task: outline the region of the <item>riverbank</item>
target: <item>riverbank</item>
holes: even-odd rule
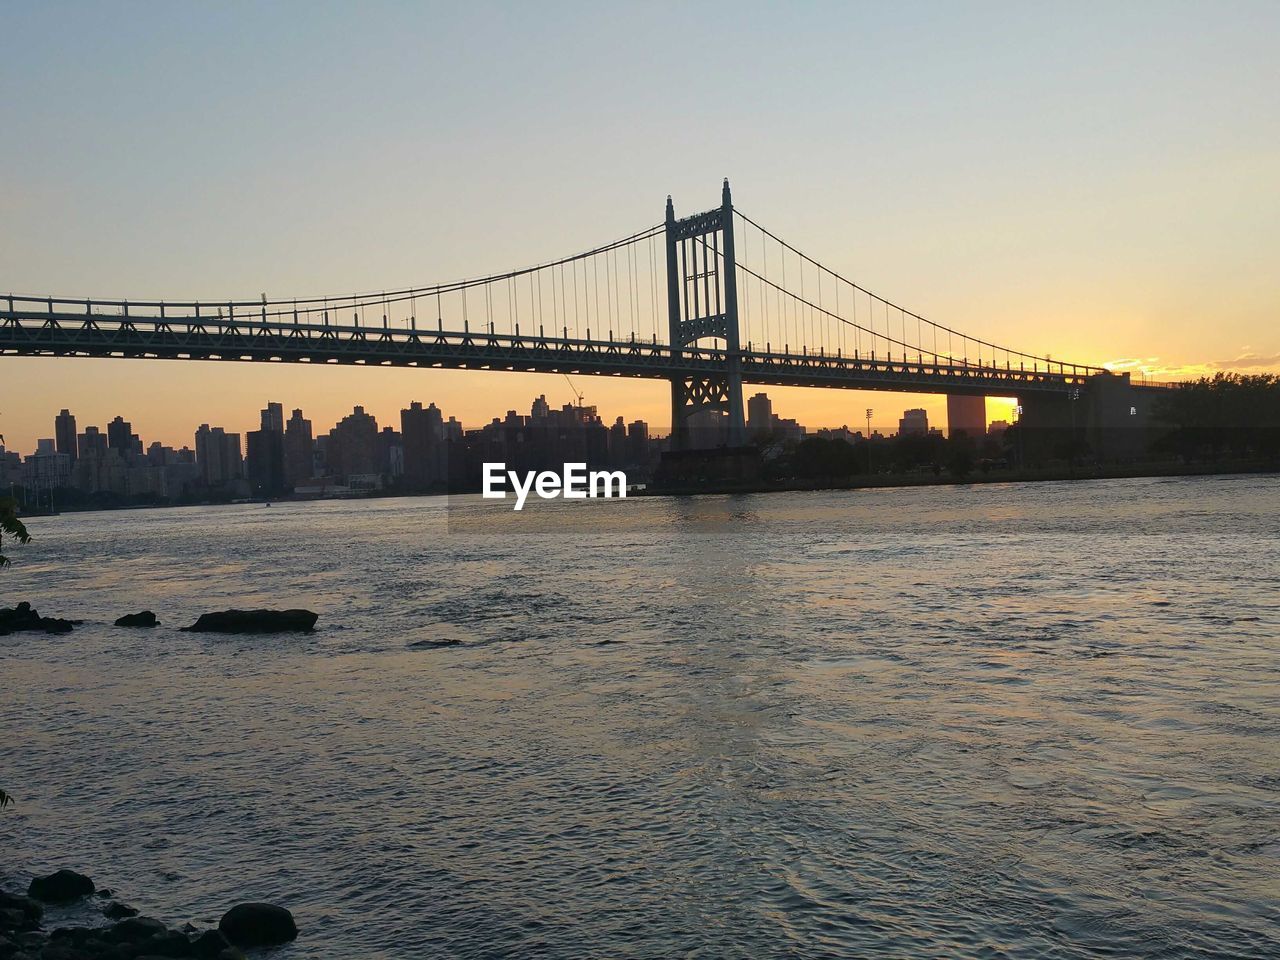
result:
[[[202,930],[189,923],[175,929],[156,919],[140,916],[140,911],[114,898],[113,890],[98,888],[90,877],[72,870],[60,869],[49,875],[32,877],[25,895],[0,888],[0,956],[8,960],[122,960],[138,957],[204,958],[208,960],[245,960],[243,949],[280,945],[296,938],[298,931],[290,912],[272,904],[238,903],[223,915],[217,927]]]
[[[743,483],[709,482],[705,484],[650,488],[640,492],[639,496],[682,496],[773,493],[876,488],[927,487],[965,485],[1175,477],[1189,477],[1275,473],[1277,468],[1251,461],[1222,464],[1141,463],[1119,465],[1059,466],[1032,469],[977,471],[962,477],[945,474],[881,474],[840,478],[791,478]]]

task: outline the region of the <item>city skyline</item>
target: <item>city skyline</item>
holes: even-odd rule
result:
[[[712,46],[691,63],[659,17],[637,8],[599,15],[560,5],[538,11],[385,10],[382,18],[296,8],[164,11],[142,19],[88,9],[70,26],[55,11],[32,7],[12,14],[12,56],[0,65],[15,139],[58,144],[69,129],[95,147],[93,163],[80,163],[75,150],[12,151],[0,160],[7,228],[0,242],[5,288],[27,293],[129,292],[159,297],[328,293],[470,276],[589,246],[654,219],[668,192],[685,211],[711,203],[719,175],[733,176],[738,201],[851,276],[935,320],[1002,342],[1166,379],[1224,369],[1265,370],[1278,364],[1277,198],[1251,188],[1276,166],[1280,122],[1268,102],[1278,71],[1265,41],[1278,14],[1267,4],[1236,4],[1233,16],[1138,4],[1081,15],[1075,10],[811,7],[728,18],[729,7],[690,10],[687,28],[698,35],[729,31],[739,51],[762,54],[803,36],[807,68],[762,88],[747,63]],[[543,391],[538,375],[507,374],[490,383],[469,372],[299,370],[236,364],[149,365],[129,361],[26,359],[10,363],[0,433],[29,450],[53,397],[89,412],[102,396],[131,409],[150,435],[178,441],[198,405],[213,421],[252,420],[255,400],[279,388],[322,419],[341,415],[331,396],[362,396],[369,409],[388,417],[398,397],[428,392],[466,420]],[[939,418],[942,397],[776,391],[802,422],[857,423],[869,405],[882,429],[894,424],[899,401]],[[599,405],[658,424],[669,417],[664,383],[588,378],[580,387]],[[386,54],[376,74],[339,77],[322,66],[355,39]],[[333,110],[346,108],[351,150],[295,149]],[[664,70],[646,70],[646,97],[637,99],[615,61],[640,51]],[[682,93],[700,81],[719,97],[719,109],[693,113]],[[679,153],[667,153],[650,133],[668,123],[685,132]],[[104,41],[137,48],[126,63],[93,55]],[[154,146],[141,157],[121,131],[136,131]],[[209,138],[229,146],[217,157],[195,145]],[[1155,30],[1160,42],[1135,46],[1129,38]],[[528,55],[554,40],[561,58]],[[846,56],[847,36],[874,38]],[[732,95],[739,86],[754,92],[747,109]],[[87,90],[111,91],[82,110]],[[1213,341],[1202,338],[1205,317],[1213,317]]]
[[[68,444],[79,444],[86,430],[101,438],[105,449],[124,449],[130,438],[142,443],[141,452],[155,445],[178,450],[195,447],[195,439],[203,428],[219,429],[242,437],[253,431],[244,423],[216,422],[216,418],[205,418],[188,432],[185,439],[158,437],[141,428],[133,416],[117,412],[110,416],[85,416],[67,405],[49,418],[54,428],[44,432],[35,429],[33,441],[26,448],[6,439],[0,440],[0,451],[28,456],[48,441],[60,454]],[[284,409],[290,409],[291,417],[304,414],[310,424],[331,423],[336,426],[353,412],[364,414],[384,423],[397,422],[409,409],[421,409],[424,402],[443,413],[459,432],[477,430],[502,421],[512,413],[519,415],[520,407],[511,407],[499,414],[472,421],[470,425],[432,401],[406,401],[393,416],[369,412],[365,404],[354,403],[342,414],[331,420],[314,417],[304,408],[291,406],[279,401],[267,401],[254,418],[264,430],[269,412],[276,418],[276,429],[283,433],[286,424]],[[774,396],[764,391],[756,391],[744,400],[751,411],[764,410],[764,418],[798,426],[805,434],[844,429],[861,436],[866,433],[867,421],[852,417],[839,424],[804,424],[796,417],[781,417]],[[873,433],[891,437],[901,432],[902,416],[924,412],[928,424],[948,435],[953,428],[946,414],[949,399],[953,408],[956,397],[942,397],[942,420],[930,419],[926,411],[906,406],[899,416],[891,416],[891,407],[884,405],[886,422],[883,426],[874,418],[870,426]],[[573,393],[562,407],[578,407],[608,424],[621,417],[625,422],[643,422],[656,440],[668,436],[669,425],[653,423],[643,418],[628,418],[622,413],[600,413],[598,404],[578,403]],[[534,411],[556,409],[555,400],[542,393],[523,406]],[[983,434],[991,424],[1006,422],[992,416],[993,408],[988,405],[982,428]],[[760,429],[756,415],[748,418],[749,429],[754,433]],[[973,433],[974,421],[970,418],[957,426]],[[892,394],[900,402],[909,398],[911,394]],[[1000,412],[1004,408],[998,405],[993,410]],[[766,403],[759,407],[762,396]]]

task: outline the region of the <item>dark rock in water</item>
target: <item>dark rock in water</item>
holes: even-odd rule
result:
[[[297,937],[298,931],[291,913],[286,909],[275,905],[260,903],[241,903],[231,908],[219,921],[219,930],[233,944],[238,947],[270,946],[292,941]]]
[[[118,920],[137,916],[139,912],[137,909],[117,901],[112,901],[105,906],[102,911],[103,915],[109,919]]]
[[[149,940],[153,937],[166,933],[167,929],[163,923],[155,919],[143,917],[134,917],[123,920],[100,932],[100,936],[107,941],[115,943],[141,943]]]
[[[203,960],[217,960],[224,951],[232,945],[219,930],[208,930],[191,940],[192,956]]]
[[[153,955],[163,957],[179,958],[192,956],[192,946],[187,936],[176,930],[166,930],[144,942],[141,948],[144,955]]]
[[[125,615],[119,618],[115,622],[115,626],[128,627],[155,627],[158,623],[157,617],[153,612],[148,610],[135,614]]]
[[[14,608],[0,608],[0,635],[22,631],[42,631],[46,633],[63,633],[70,632],[76,621],[55,618],[41,617],[37,611],[31,607],[30,602],[19,602]]]
[[[11,913],[12,925],[8,925],[0,919],[0,930],[30,930],[38,926],[43,916],[44,908],[40,903],[31,897],[0,891],[0,911],[4,911],[7,917]]]
[[[72,870],[62,869],[48,876],[33,878],[29,886],[28,896],[50,903],[65,903],[94,893],[94,882],[89,878]]]
[[[251,611],[233,610],[202,614],[195,624],[181,629],[193,632],[216,632],[241,634],[287,632],[309,632],[313,630],[319,615],[310,611],[298,609],[284,610],[263,610]]]
[[[450,647],[462,645],[462,641],[454,638],[442,638],[431,640],[421,640],[407,644],[407,648],[418,649],[430,649]]]

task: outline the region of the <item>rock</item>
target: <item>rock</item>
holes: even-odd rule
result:
[[[131,614],[122,616],[115,621],[115,626],[126,627],[155,627],[158,623],[157,616],[151,611],[147,610],[135,614]]]
[[[224,935],[218,930],[206,930],[191,941],[192,956],[206,960],[216,960],[224,950],[228,949],[231,945]]]
[[[15,931],[21,928],[25,925],[26,921],[25,915],[20,909],[4,907],[0,907],[0,931]],[[1,958],[4,952],[0,952]]]
[[[163,957],[178,958],[194,957],[193,946],[185,935],[175,930],[168,930],[154,936],[143,944],[141,949],[146,953]]]
[[[17,912],[21,916],[21,920],[7,929],[23,931],[33,929],[38,926],[43,916],[44,908],[40,903],[31,897],[0,891],[0,910]],[[5,929],[4,925],[0,923],[0,929]]]
[[[62,869],[44,878],[33,878],[28,889],[28,896],[49,903],[65,903],[94,893],[94,882],[89,878],[72,870]]]
[[[111,901],[102,910],[103,915],[109,919],[115,920],[119,920],[132,917],[136,917],[139,913],[137,909],[117,901]]]
[[[309,632],[313,630],[319,615],[310,611],[298,609],[282,610],[261,610],[249,611],[233,610],[202,614],[195,624],[181,629],[192,632],[217,632],[238,634],[288,632]]]
[[[24,601],[17,604],[15,608],[0,608],[0,635],[22,631],[42,631],[48,633],[63,633],[70,632],[76,621],[54,618],[42,617],[31,607],[30,603]]]
[[[140,944],[149,940],[154,936],[166,933],[167,929],[163,923],[155,919],[143,917],[133,917],[119,921],[101,933],[102,937],[107,940],[114,943],[131,943]]]
[[[291,941],[297,937],[298,931],[291,913],[286,909],[272,904],[256,903],[242,903],[234,906],[221,918],[218,929],[236,947],[272,946]]]

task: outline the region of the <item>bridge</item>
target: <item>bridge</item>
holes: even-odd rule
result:
[[[284,299],[151,300],[9,295],[0,298],[0,355],[285,362],[582,374],[661,379],[671,383],[674,445],[691,445],[691,418],[708,409],[727,416],[730,444],[744,441],[743,384],[1019,397],[1024,404],[1078,398],[1101,381],[1121,380],[1100,367],[1065,362],[992,343],[924,318],[826,267],[735,208],[726,179],[719,207],[679,219],[669,197],[663,222],[623,238],[559,260],[479,278],[372,293]]]

